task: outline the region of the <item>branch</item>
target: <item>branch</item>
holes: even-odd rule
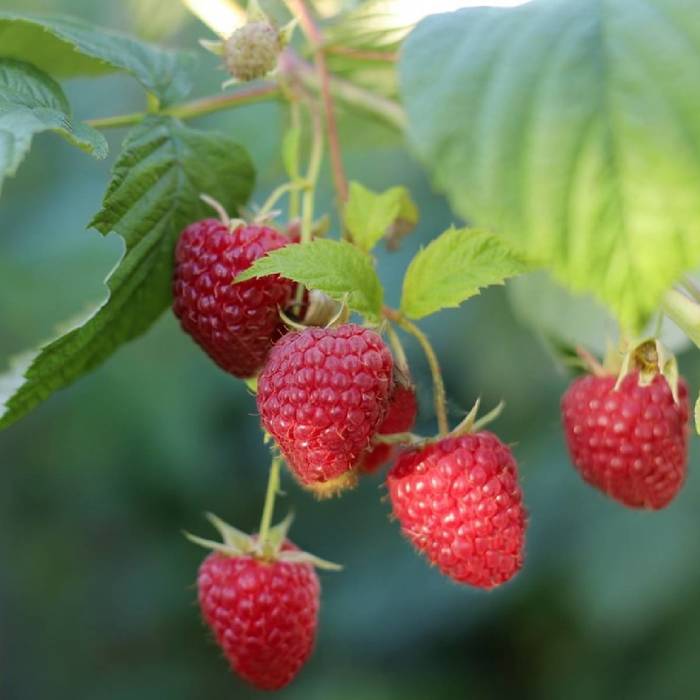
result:
[[[188,119],[230,108],[261,102],[279,97],[283,93],[277,84],[270,82],[264,82],[232,92],[214,95],[171,106],[161,112],[184,119]],[[393,128],[403,131],[406,121],[404,111],[398,103],[359,86],[346,79],[330,77],[330,89],[333,97],[340,102],[365,112],[380,119]],[[288,49],[283,52],[280,62],[280,70],[298,78],[305,87],[318,93],[320,88],[316,72],[313,66]],[[144,111],[110,117],[86,120],[90,126],[100,129],[118,128],[133,125],[143,120],[148,114]]]
[[[267,82],[229,93],[224,93],[193,100],[164,109],[160,113],[184,119],[196,117],[208,114],[228,108],[257,103],[277,97],[280,93],[279,87],[275,83]],[[147,115],[147,111],[109,117],[87,120],[86,123],[94,128],[103,129],[128,126],[141,122]]]

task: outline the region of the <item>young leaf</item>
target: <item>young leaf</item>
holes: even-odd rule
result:
[[[134,128],[126,137],[101,209],[91,224],[102,233],[116,232],[125,240],[125,254],[107,280],[109,296],[91,315],[45,346],[8,376],[0,379],[0,428],[10,425],[55,391],[69,384],[104,361],[121,345],[146,331],[170,303],[173,250],[178,235],[188,223],[212,215],[209,209],[200,199],[200,193],[205,192],[218,199],[233,213],[244,203],[252,190],[254,171],[247,153],[228,136],[189,129],[173,118],[152,116]]]
[[[73,124],[69,105],[60,85],[47,75],[30,64],[12,59],[0,58],[0,192],[4,177],[14,175],[20,163],[28,151],[34,134],[51,129],[64,136],[71,142],[97,158],[105,158],[108,149],[106,141],[100,133],[84,124]]]
[[[481,287],[502,283],[507,278],[525,272],[529,267],[520,257],[513,253],[502,239],[492,234],[477,230],[451,228],[432,241],[427,247],[420,250],[408,267],[403,284],[401,309],[407,316],[416,319],[429,315],[443,308],[455,307],[468,298],[478,293]]]
[[[398,186],[393,187],[380,194],[375,193],[356,182],[350,182],[348,201],[344,209],[344,221],[345,225],[352,235],[354,244],[369,252],[390,230],[393,225],[400,221],[405,225],[414,226],[418,220],[418,209],[411,199],[407,188]]]
[[[377,319],[382,311],[383,291],[370,256],[344,241],[318,239],[303,245],[289,245],[271,252],[255,261],[253,265],[236,278],[236,282],[272,274],[278,274],[302,284],[311,289],[316,289],[337,300],[342,300],[347,294],[347,303],[350,308],[372,319]]]
[[[53,16],[27,15],[0,11],[0,49],[2,56],[27,61],[56,78],[68,78],[78,76],[95,76],[121,71],[130,74],[166,105],[188,94],[191,86],[189,71],[193,63],[192,54],[162,49],[115,32],[105,30],[75,18]]]
[[[658,305],[662,295],[684,271],[700,266],[700,33],[699,4],[685,0],[619,0],[589,3],[576,0],[534,2],[513,8],[471,8],[427,18],[411,33],[401,53],[400,84],[409,122],[409,136],[440,189],[446,193],[455,212],[474,224],[507,237],[519,250],[546,265],[573,292],[590,292],[612,309],[622,324],[635,333]]]

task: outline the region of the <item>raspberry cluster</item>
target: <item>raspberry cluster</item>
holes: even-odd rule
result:
[[[319,497],[333,496],[355,485],[360,474],[372,474],[393,461],[385,480],[392,512],[407,540],[440,572],[456,582],[487,590],[508,582],[522,569],[528,517],[519,483],[518,467],[511,449],[482,425],[471,412],[451,433],[439,419],[441,434],[431,439],[411,434],[418,410],[415,389],[408,376],[403,350],[399,347],[398,363],[378,330],[337,320],[324,328],[295,323],[289,331],[281,313],[293,306],[310,310],[318,291],[298,289],[293,282],[273,274],[234,284],[235,277],[268,251],[299,242],[268,226],[248,223],[231,228],[215,220],[204,220],[186,228],[177,244],[174,280],[174,310],[183,327],[220,367],[237,377],[257,377],[257,405],[261,423],[298,483]],[[314,566],[331,565],[298,549],[286,539],[286,532],[261,526],[260,536],[249,537],[214,519],[224,538],[224,545],[193,538],[213,551],[201,565],[197,587],[203,616],[236,673],[259,689],[276,690],[291,682],[311,654],[316,633],[320,588]],[[599,365],[594,373],[575,380],[561,400],[562,417],[571,459],[582,478],[627,507],[657,509],[667,506],[679,492],[686,477],[689,409],[687,383],[646,368],[605,373]],[[305,324],[325,322],[308,312]],[[647,362],[649,343],[636,353]],[[271,478],[268,493],[274,494],[278,484]]]

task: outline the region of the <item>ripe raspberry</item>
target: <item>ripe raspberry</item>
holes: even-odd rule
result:
[[[422,448],[405,452],[389,473],[387,482],[394,515],[400,522],[403,532],[422,553],[445,574],[456,581],[487,589],[500,585],[513,577],[522,566],[526,521],[526,514],[518,481],[517,466],[509,448],[488,431],[457,437],[448,437]]]
[[[334,329],[309,328],[300,332],[290,333],[275,345],[258,380],[258,407],[264,427],[276,440],[290,468],[301,483],[311,488],[319,495],[329,495],[354,483],[354,466],[384,418],[387,409],[391,385],[393,360],[391,354],[379,335],[373,331],[353,324],[346,324]]]
[[[639,386],[639,374],[635,371],[624,378],[619,388],[615,391],[616,377],[587,375],[574,381],[562,398],[562,413],[566,438],[572,461],[585,480],[624,505],[635,508],[660,509],[669,504],[682,487],[686,474],[689,412],[687,384],[681,379],[678,386],[678,402],[674,401],[670,387],[662,375],[656,375],[649,386]]]
[[[295,283],[277,276],[266,276],[232,285],[234,277],[267,252],[290,243],[286,237],[272,228],[252,224],[239,226],[231,233],[223,223],[212,218],[191,224],[183,231],[176,247],[173,289],[174,297],[173,309],[182,326],[221,368],[237,377],[246,378],[255,374],[263,364],[272,345],[287,330],[278,315],[278,308],[285,308],[292,299]]]
[[[291,682],[311,654],[314,645],[319,606],[320,586],[317,574],[310,563],[300,563],[277,560],[268,563],[247,555],[231,556],[218,552],[211,552],[202,563],[198,577],[198,595],[202,614],[235,672],[255,687],[264,690],[277,690]],[[281,551],[296,549],[294,545],[286,541]]]
[[[386,415],[377,432],[382,435],[407,432],[412,429],[416,418],[418,408],[414,386],[396,383],[392,394]],[[384,444],[377,444],[368,451],[362,458],[358,466],[360,473],[370,474],[374,473],[390,460],[396,450],[395,446]]]
[[[224,44],[224,60],[229,71],[237,80],[245,82],[263,77],[275,68],[282,46],[279,31],[268,22],[263,20],[249,22],[234,31]]]

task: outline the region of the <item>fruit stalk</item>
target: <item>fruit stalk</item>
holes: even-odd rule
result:
[[[427,336],[413,323],[396,310],[385,307],[383,312],[385,317],[396,324],[408,333],[414,336],[421,346],[428,362],[432,376],[434,397],[434,403],[439,432],[440,436],[446,436],[449,431],[446,406],[446,395],[444,383],[438,359],[436,354]]]
[[[281,459],[278,457],[274,457],[271,462],[268,479],[265,499],[259,531],[259,538],[260,544],[264,551],[266,542],[268,538],[274,512],[274,507],[276,496],[279,490],[280,482],[280,475]]]
[[[315,190],[323,158],[323,130],[320,116],[315,104],[309,101],[308,105],[312,126],[312,142],[306,179],[307,184],[302,196],[302,211],[301,244],[311,242],[315,201]]]
[[[292,130],[300,131],[301,127],[301,113],[299,100],[295,98],[291,98],[289,104],[290,126]],[[290,193],[288,212],[288,217],[291,222],[298,218],[300,209],[300,194],[299,190],[295,190]],[[300,149],[298,139],[296,146],[291,154],[290,171],[290,177],[294,180],[300,178],[299,153]]]

